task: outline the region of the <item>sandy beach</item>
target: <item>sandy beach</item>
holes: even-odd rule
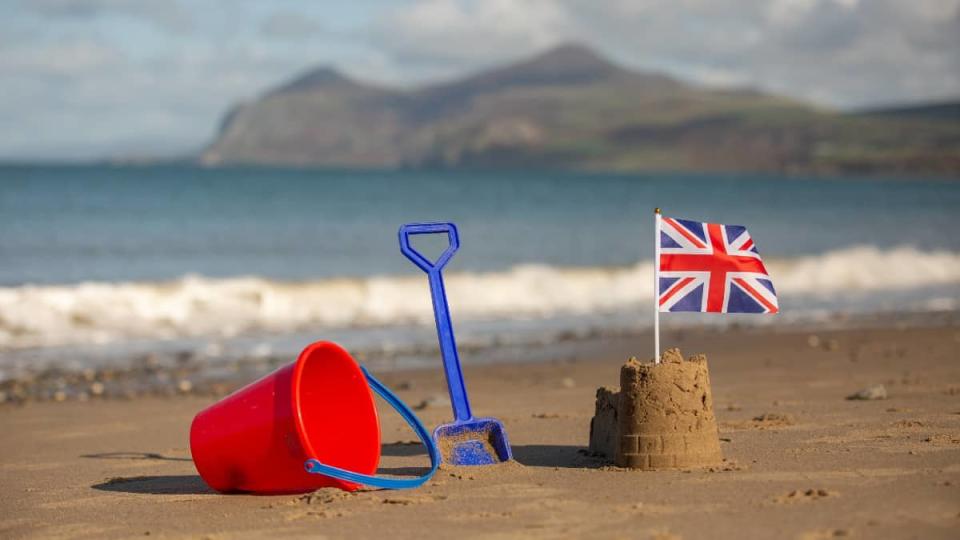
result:
[[[0,536],[7,538],[114,538],[147,536],[169,538],[321,537],[600,538],[956,538],[960,519],[960,326],[829,331],[706,329],[665,335],[664,343],[680,346],[685,354],[708,353],[724,465],[708,470],[642,472],[616,468],[586,451],[596,388],[617,383],[618,368],[627,357],[649,349],[649,336],[574,342],[557,361],[476,366],[466,357],[466,374],[475,412],[504,420],[517,462],[483,469],[442,468],[425,487],[410,491],[322,491],[302,496],[219,495],[209,490],[197,475],[190,458],[188,432],[192,416],[215,398],[184,397],[11,405],[0,408],[0,485]],[[428,461],[409,430],[380,403],[384,447],[380,473],[406,475],[421,473]],[[386,373],[382,378],[414,406],[446,393],[439,364],[436,370]],[[431,427],[450,418],[449,406],[441,400],[420,410],[421,419]],[[847,400],[849,395],[875,384],[885,385],[887,400]]]

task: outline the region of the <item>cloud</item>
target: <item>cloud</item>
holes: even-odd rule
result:
[[[213,136],[222,113],[237,99],[247,98],[288,75],[295,67],[289,61],[285,63],[271,52],[254,46],[200,47],[190,44],[171,46],[164,55],[143,59],[124,54],[118,49],[88,37],[0,49],[0,73],[4,74],[4,99],[0,107],[0,121],[16,129],[0,130],[0,159],[31,159],[55,157],[65,159],[97,158],[128,153],[169,156],[197,150]]]
[[[362,79],[410,85],[452,77],[536,53],[561,42],[578,41],[592,45],[616,61],[638,69],[662,71],[696,82],[723,86],[748,85],[833,106],[849,107],[960,96],[960,0],[605,0],[410,0],[404,4],[303,2],[282,0],[266,5],[255,0],[190,0],[23,0],[0,16],[0,74],[5,99],[0,100],[0,125],[14,127],[0,131],[0,158],[49,157],[100,157],[129,151],[168,154],[201,147],[212,135],[222,114],[236,101],[250,99],[308,67],[330,63]]]
[[[278,11],[269,16],[261,25],[260,30],[262,35],[273,38],[286,39],[297,39],[307,37],[313,37],[321,33],[325,30],[322,24],[308,16],[290,11]]]
[[[192,20],[175,0],[26,0],[22,3],[26,9],[47,18],[77,19],[90,19],[106,16],[119,16],[137,19],[153,24],[162,29],[177,33],[188,32],[192,27]]]
[[[116,49],[91,40],[63,40],[40,47],[32,46],[7,46],[0,48],[0,73],[14,74],[20,77],[32,76],[48,79],[60,79],[78,76],[117,65],[122,60],[122,54]]]
[[[600,4],[588,0],[529,1],[521,0],[465,1],[457,0],[423,0],[385,15],[379,24],[378,41],[397,62],[427,72],[452,73],[529,54],[558,42],[573,40],[594,44],[620,61],[639,68],[666,71],[698,83],[753,86],[830,105],[845,107],[869,104],[960,96],[960,0],[771,0],[763,3],[750,0],[614,0]]]
[[[435,74],[445,75],[464,71],[464,67],[501,61],[554,45],[576,29],[566,8],[559,3],[546,0],[489,0],[481,2],[462,2],[446,0],[424,0],[391,11],[374,24],[373,39],[395,62],[415,71],[420,76]]]

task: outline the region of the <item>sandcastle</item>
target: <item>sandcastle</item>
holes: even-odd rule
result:
[[[644,363],[632,358],[621,367],[619,391],[606,387],[598,389],[596,397],[596,411],[590,425],[590,451],[611,458],[617,466],[649,470],[702,467],[719,464],[722,460],[706,357],[701,354],[684,360],[678,349],[669,349],[663,353],[660,364]]]

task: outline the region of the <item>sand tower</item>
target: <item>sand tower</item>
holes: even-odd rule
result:
[[[644,363],[632,358],[621,367],[619,391],[608,388],[598,388],[595,415],[591,422],[590,437],[590,450],[611,458],[617,466],[644,469],[692,468],[719,464],[722,460],[706,357],[700,354],[684,361],[678,349],[669,349],[662,355],[660,364]]]

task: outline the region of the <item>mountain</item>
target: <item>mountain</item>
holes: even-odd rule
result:
[[[328,67],[313,70],[271,90],[257,100],[233,107],[223,120],[218,136],[199,157],[204,164],[260,164],[373,168],[414,167],[527,167],[623,170],[704,170],[830,172],[910,172],[955,174],[960,172],[960,125],[953,119],[943,120],[938,108],[916,114],[875,111],[845,114],[749,89],[718,90],[695,86],[661,74],[634,71],[618,66],[583,45],[567,44],[518,63],[485,71],[459,80],[407,90],[383,87],[354,80]]]

